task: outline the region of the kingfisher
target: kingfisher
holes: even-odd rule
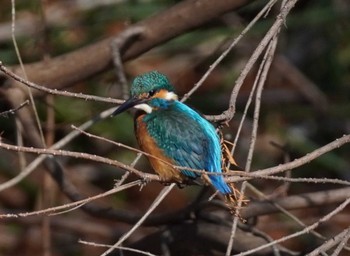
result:
[[[138,76],[133,80],[130,91],[130,98],[117,108],[112,116],[119,114],[133,107],[139,110],[135,115],[134,124],[136,137],[141,150],[147,153],[147,156],[151,165],[162,181],[167,182],[176,182],[180,184],[185,183],[190,180],[197,180],[205,175],[203,172],[197,172],[192,170],[204,170],[207,178],[214,187],[221,193],[226,196],[232,195],[234,192],[232,187],[226,183],[222,175],[222,153],[220,137],[211,123],[204,118],[197,112],[185,104],[179,101],[173,86],[169,81],[167,77],[157,71],[152,71]]]

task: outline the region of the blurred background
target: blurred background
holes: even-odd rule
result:
[[[277,50],[263,93],[256,149],[254,154],[252,171],[284,163],[286,154],[291,160],[302,156],[343,135],[350,133],[350,2],[345,0],[306,0],[299,2],[291,12],[281,33]],[[75,0],[63,1],[45,0],[39,1],[16,1],[16,40],[24,63],[34,62],[63,54],[115,35],[128,26],[170,7],[180,1],[134,1],[111,0],[107,1]],[[126,74],[130,82],[135,75],[151,70],[158,70],[168,75],[180,95],[187,93],[229,44],[246,26],[265,5],[267,1],[253,1],[235,12],[228,13],[193,31],[180,36],[125,64]],[[206,115],[218,114],[227,109],[230,95],[236,78],[250,56],[274,21],[279,10],[277,5],[270,11],[270,15],[258,22],[214,71],[187,103]],[[112,244],[131,227],[124,223],[91,217],[79,209],[68,213],[50,218],[51,255],[97,255],[102,249],[78,244],[78,239]],[[52,142],[57,141],[72,130],[71,125],[77,126],[113,105],[105,103],[55,96],[50,101],[47,96],[35,99],[45,133],[50,133]],[[69,202],[52,180],[44,175],[43,170],[37,170],[18,185],[0,192],[0,213],[27,212]],[[6,219],[0,221],[0,255],[43,255],[43,217],[39,215],[30,218]],[[125,172],[109,166],[76,159],[61,158],[73,183],[86,195],[95,195],[113,187],[114,182]],[[292,177],[324,177],[350,180],[350,146],[346,145],[292,172]],[[137,188],[98,200],[101,204],[143,213],[163,186],[157,183],[150,183],[141,190]],[[112,119],[107,119],[93,126],[89,132],[132,146],[137,147],[133,131],[133,118],[129,112]],[[69,144],[67,150],[80,151],[103,156],[129,164],[134,160],[136,153],[82,135]],[[122,99],[121,89],[117,83],[114,71],[110,70],[70,87],[70,91]],[[17,65],[18,61],[11,36],[11,1],[0,0],[0,59],[6,66]],[[234,118],[224,130],[225,138],[232,141],[235,135],[257,71],[258,65],[249,74],[239,94]],[[283,215],[263,216],[257,226],[275,239],[290,233],[295,229],[294,223],[286,221],[281,225]],[[186,206],[199,190],[198,186],[174,190],[156,211],[170,211]],[[0,148],[0,184],[17,175],[21,171],[17,154]],[[238,142],[235,157],[239,165],[244,167],[248,151],[251,134],[253,110],[251,106]],[[0,136],[9,143],[16,144],[16,130],[14,116],[0,116]],[[322,227],[324,234],[329,235],[350,225],[348,208]],[[294,194],[331,189],[337,185],[292,183],[287,194]],[[288,241],[285,245],[294,250],[306,251],[319,243],[309,235]],[[306,209],[292,212],[307,222],[311,223],[330,210],[326,207],[321,209]],[[253,184],[267,194],[273,193],[281,183],[256,179]],[[131,243],[158,228],[142,228],[132,237]],[[137,163],[137,170],[151,171],[146,158]],[[0,113],[11,108],[6,99],[0,97]],[[42,199],[46,184],[51,184],[48,202],[43,203]],[[48,126],[48,109],[54,109],[54,127]],[[35,158],[27,155],[28,163]]]

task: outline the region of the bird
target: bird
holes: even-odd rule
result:
[[[130,98],[123,103],[113,112],[112,116],[115,116],[133,107],[138,109],[134,119],[134,128],[137,141],[142,151],[146,152],[151,165],[162,181],[170,182],[185,183],[192,180],[204,179],[210,182],[215,189],[228,198],[236,199],[233,187],[226,183],[222,174],[222,151],[220,137],[216,131],[215,127],[200,114],[189,106],[179,100],[174,88],[168,79],[167,76],[157,71],[151,71],[135,77],[131,85],[130,92]],[[206,173],[193,171],[194,170],[204,170]]]

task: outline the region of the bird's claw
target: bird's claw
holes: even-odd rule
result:
[[[141,191],[143,187],[147,185],[151,180],[151,179],[148,175],[144,175],[140,180],[140,191]]]

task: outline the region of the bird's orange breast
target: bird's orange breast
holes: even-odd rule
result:
[[[135,129],[137,140],[141,149],[152,156],[147,156],[153,168],[163,181],[171,181],[182,182],[184,178],[180,171],[176,169],[172,166],[173,161],[164,154],[163,150],[158,147],[154,139],[148,133],[146,124],[142,121],[144,114],[137,117],[135,121]]]

